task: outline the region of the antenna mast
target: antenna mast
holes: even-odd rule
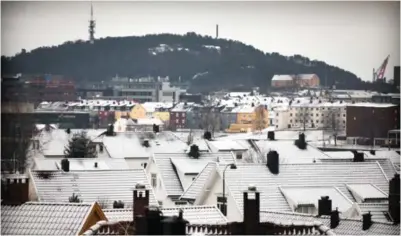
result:
[[[216,40],[218,38],[219,34],[219,26],[220,25],[216,24]]]
[[[95,26],[95,20],[93,18],[93,6],[91,1],[91,15],[89,23],[89,40],[91,44],[93,44],[95,39],[94,40]]]

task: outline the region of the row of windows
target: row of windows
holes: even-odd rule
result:
[[[300,108],[296,107],[295,108],[293,107],[292,106],[291,110],[295,109],[296,110],[312,110],[310,111],[314,110],[318,111],[319,110],[326,110],[325,107],[320,107],[322,108],[316,107],[317,108],[302,107],[298,107]],[[327,110],[332,110],[332,108],[327,108]],[[343,107],[345,108],[341,108],[344,110],[346,110],[346,107]],[[333,108],[333,110],[338,109],[340,108]]]
[[[308,113],[310,114],[306,113],[296,113],[295,116],[299,116],[306,115],[313,116],[313,113]],[[337,115],[337,117],[340,117],[341,115],[339,112]],[[315,114],[315,116],[317,116],[318,118],[319,114],[320,113]],[[346,114],[344,114],[341,116],[346,117]],[[291,112],[290,114],[291,118],[293,115]],[[319,115],[324,116],[324,114],[322,113]],[[328,114],[326,114],[326,117],[330,115]]]

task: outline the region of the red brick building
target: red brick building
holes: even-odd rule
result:
[[[389,130],[400,129],[400,116],[399,112],[400,110],[399,106],[392,104],[359,103],[347,106],[346,116],[347,120],[346,125],[346,133],[347,137],[361,137],[370,139],[373,138],[387,138]]]

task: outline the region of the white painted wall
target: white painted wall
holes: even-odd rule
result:
[[[125,158],[125,160],[130,169],[142,169],[143,167],[143,163],[148,163],[150,158]]]
[[[157,201],[161,202],[162,206],[165,207],[174,207],[175,203],[168,197],[164,187],[160,173],[156,165],[153,160],[154,159],[151,159],[146,170],[146,174],[148,178],[149,182],[152,187]],[[156,174],[157,180],[157,184],[154,188],[152,185],[152,173]]]
[[[199,202],[195,202],[195,204],[202,205],[217,205],[217,196],[222,196],[222,190],[223,184],[222,179],[219,174],[215,173],[214,173],[211,180],[206,188],[204,192],[205,196],[204,197],[199,199]],[[229,190],[226,185],[226,187],[227,207],[227,219],[230,221],[242,221],[242,216]]]

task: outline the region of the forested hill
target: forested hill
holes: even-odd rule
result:
[[[288,57],[283,56],[277,53],[265,53],[251,46],[237,41],[221,39],[216,39],[206,36],[201,36],[194,33],[188,33],[184,35],[177,35],[167,34],[149,35],[138,37],[127,37],[107,38],[96,40],[93,45],[85,41],[67,42],[58,46],[37,48],[29,52],[24,51],[11,58],[2,57],[2,74],[21,73],[31,74],[46,73],[67,75],[80,80],[107,80],[116,75],[132,77],[139,76],[169,76],[172,81],[181,77],[181,81],[191,81],[192,85],[199,89],[209,89],[228,88],[241,84],[247,87],[256,86],[267,88],[270,84],[271,79],[274,74],[287,74],[316,73],[321,79],[323,85],[327,77],[327,85],[332,85],[336,82],[337,88],[360,89],[366,88],[366,84],[353,74],[340,68],[327,65],[320,61],[313,61],[299,55]]]

